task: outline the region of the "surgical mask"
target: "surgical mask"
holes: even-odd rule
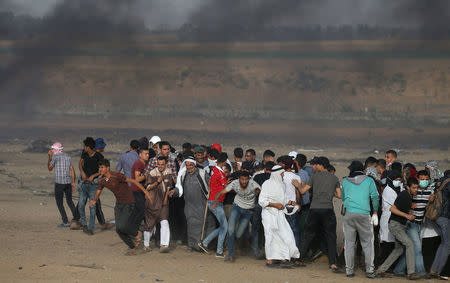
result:
[[[397,188],[401,186],[402,182],[398,180],[395,180],[391,183],[393,183],[393,186]]]
[[[421,188],[425,188],[428,187],[429,183],[429,180],[420,180],[419,185]]]

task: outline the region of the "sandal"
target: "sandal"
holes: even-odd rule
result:
[[[333,273],[340,274],[341,274],[344,272],[341,270],[337,267],[330,267]]]
[[[295,260],[294,263],[294,267],[306,267],[306,264],[300,260]]]
[[[266,261],[266,267],[271,268],[279,268],[281,267],[277,264],[272,262],[273,263],[267,263]]]
[[[281,262],[280,262],[279,266],[282,268],[292,268],[293,266],[293,264],[291,262],[287,261],[283,261]]]

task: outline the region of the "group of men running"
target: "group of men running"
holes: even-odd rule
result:
[[[210,248],[215,247],[215,256],[229,262],[235,262],[235,240],[243,251],[248,243],[254,258],[265,259],[268,268],[282,268],[303,267],[308,259],[314,258],[318,251],[328,256],[329,266],[332,272],[343,273],[338,264],[336,228],[337,224],[333,203],[334,198],[342,199],[341,213],[343,217],[345,272],[348,277],[354,277],[356,247],[360,244],[365,262],[366,278],[386,277],[391,266],[400,258],[393,271],[395,275],[415,279],[431,277],[445,279],[441,274],[446,264],[450,249],[450,182],[450,171],[441,172],[435,161],[428,162],[423,170],[417,171],[413,164],[402,164],[397,161],[397,151],[387,150],[384,160],[368,157],[364,163],[355,160],[348,166],[349,174],[341,183],[334,174],[335,170],[326,156],[315,157],[308,161],[305,155],[294,152],[275,158],[274,151],[266,150],[261,161],[257,160],[255,149],[235,148],[231,158],[217,142],[209,146],[183,144],[183,150],[178,152],[166,141],[154,136],[149,141],[146,137],[130,141],[130,150],[121,155],[114,172],[109,162],[101,153],[106,145],[103,139],[85,138],[79,165],[80,177],[78,182],[70,159],[59,142],[54,144],[49,152],[48,169],[55,171],[55,198],[62,217],[61,227],[70,227],[75,230],[82,229],[87,235],[93,235],[96,214],[101,229],[109,229],[113,224],[105,222],[99,198],[104,188],[111,190],[117,200],[114,208],[116,232],[128,247],[126,255],[134,255],[140,245],[145,252],[151,251],[150,242],[153,235],[161,253],[168,253],[171,236],[180,244],[186,244],[189,250],[210,253]],[[427,229],[441,238],[431,269],[426,273],[423,261],[421,240]],[[426,208],[435,201],[437,195],[440,203],[438,214],[433,220],[425,217]],[[63,204],[64,193],[74,217],[69,223]],[[79,197],[77,206],[72,201],[72,191],[78,187]],[[88,222],[84,211],[87,203],[90,213]]]

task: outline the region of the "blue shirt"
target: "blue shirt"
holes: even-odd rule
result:
[[[310,177],[307,171],[303,169],[302,169],[296,174],[300,177],[301,181],[306,183],[307,184],[308,184]],[[304,193],[306,194],[301,195],[302,198],[301,205],[306,205],[310,204],[310,199],[309,192]]]
[[[137,152],[133,151],[127,151],[127,152],[121,155],[118,163],[115,170],[119,171],[123,170],[124,174],[127,178],[131,178],[131,169],[135,161],[139,159],[139,156]]]

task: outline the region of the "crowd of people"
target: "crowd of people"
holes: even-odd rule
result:
[[[350,174],[341,181],[334,175],[335,169],[326,156],[314,157],[308,161],[305,155],[294,152],[276,157],[274,152],[269,149],[264,152],[261,160],[256,159],[256,150],[237,148],[229,156],[217,142],[209,146],[185,143],[178,152],[166,141],[154,136],[149,141],[146,137],[130,141],[130,150],[121,155],[115,171],[111,170],[110,162],[101,155],[106,145],[103,139],[86,138],[78,167],[80,172],[78,183],[70,156],[65,153],[60,143],[53,144],[48,154],[48,169],[55,172],[55,199],[62,218],[61,227],[69,227],[93,235],[96,216],[101,229],[109,229],[114,225],[104,221],[100,198],[103,188],[111,190],[117,200],[114,208],[116,232],[128,247],[126,255],[134,255],[140,247],[146,252],[151,250],[150,244],[152,237],[162,253],[168,253],[170,242],[188,246],[189,250],[204,253],[215,252],[215,256],[234,263],[236,245],[241,253],[250,252],[256,259],[265,260],[267,268],[284,268],[303,267],[321,254],[327,254],[330,270],[335,273],[345,273],[347,277],[354,277],[357,262],[354,257],[363,259],[367,278],[376,278],[394,275],[410,279],[431,278],[448,279],[442,275],[450,250],[450,170],[441,172],[436,161],[429,161],[423,169],[410,163],[402,164],[397,161],[397,151],[387,150],[384,160],[368,156],[364,163],[355,159],[348,167]],[[426,238],[436,238],[439,244],[430,269],[426,271],[422,251]],[[333,198],[342,199],[343,245],[337,243],[337,223],[333,205]],[[74,218],[69,222],[63,203],[64,194]],[[72,200],[72,191],[78,188],[79,203],[75,206]],[[87,203],[89,207],[89,219],[84,211]]]

